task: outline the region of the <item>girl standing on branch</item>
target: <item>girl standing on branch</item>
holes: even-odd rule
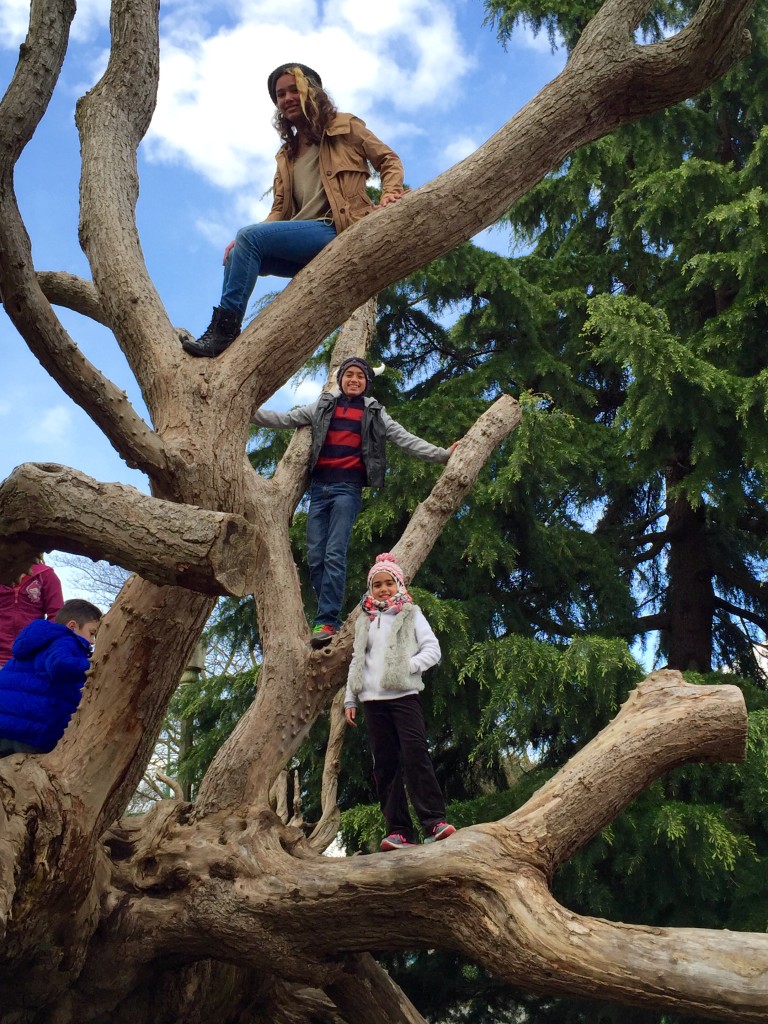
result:
[[[434,771],[427,744],[425,721],[418,693],[423,689],[422,672],[439,663],[441,654],[438,641],[423,614],[407,591],[403,570],[391,553],[379,554],[368,574],[366,592],[357,622],[344,704],[347,724],[355,727],[358,703],[364,704],[367,730],[373,761],[373,772],[387,833],[380,845],[382,852],[414,846],[416,839],[408,804],[409,796],[420,821],[427,844],[445,839],[455,833],[455,827],[446,821],[445,801]]]
[[[404,193],[402,164],[394,152],[366,128],[365,122],[349,113],[339,113],[322,85],[320,75],[306,65],[294,63],[279,66],[268,77],[268,92],[277,109],[273,123],[284,143],[276,156],[273,208],[265,221],[242,228],[224,252],[224,285],[219,305],[214,308],[211,324],[199,339],[183,338],[184,350],[195,356],[216,356],[223,352],[239,334],[249,299],[260,274],[291,278],[345,229],[376,209],[365,191],[371,165],[381,176],[381,208],[400,198]]]

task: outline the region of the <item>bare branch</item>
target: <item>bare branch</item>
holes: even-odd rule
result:
[[[120,345],[136,375],[153,416],[158,407],[158,397],[178,363],[178,342],[144,262],[135,221],[135,212],[138,195],[137,148],[148,127],[155,107],[159,69],[159,0],[136,0],[112,7],[112,45],[108,67],[99,82],[79,101],[76,120],[80,134],[82,152],[80,238],[90,263],[97,292]]]
[[[52,271],[37,271],[37,278],[41,291],[50,303],[64,307],[81,314],[107,327],[110,326],[102,308],[98,293],[92,282],[69,273]]]
[[[143,469],[151,475],[165,466],[163,445],[131,407],[126,395],[105,378],[82,354],[59,322],[41,291],[33,267],[30,242],[19,213],[13,186],[13,166],[48,105],[66,50],[69,25],[75,10],[73,0],[35,0],[31,6],[30,30],[11,83],[0,105],[0,235],[4,239],[0,251],[0,291],[6,311],[36,357],[71,399],[87,411],[128,464]]]
[[[426,1024],[426,1020],[416,1009],[399,986],[394,982],[386,971],[367,953],[349,957],[344,965],[345,969],[326,990],[334,1002],[345,1015],[346,1019],[357,1024]]]
[[[493,451],[520,423],[521,415],[519,404],[512,396],[503,395],[479,418],[454,451],[446,468],[427,499],[417,507],[405,531],[393,551],[410,580],[429,553],[446,524],[475,483],[480,472]]]
[[[68,43],[70,25],[75,13],[75,0],[31,0],[29,29],[12,79],[0,104],[0,174],[4,184],[12,186],[12,169],[46,111],[61,70]]]
[[[555,869],[582,847],[655,779],[678,765],[694,762],[744,760],[747,722],[743,695],[736,686],[695,686],[685,683],[679,671],[662,671],[651,674],[630,696],[615,719],[577,754],[526,805],[502,821],[517,833],[533,828],[540,837],[541,866],[550,878]]]
[[[180,801],[184,799],[183,791],[181,786],[177,781],[158,769],[155,773],[156,778],[170,788],[173,794],[175,799]]]
[[[757,613],[748,609],[742,608],[722,598],[715,597],[714,602],[716,607],[730,615],[747,621],[764,631],[768,625],[768,618],[766,615]]]
[[[301,828],[304,824],[302,812],[302,804],[300,775],[298,769],[293,770],[293,790],[292,815],[288,823],[291,828]]]
[[[344,688],[338,691],[331,704],[329,710],[329,735],[325,753],[321,792],[321,800],[322,816],[309,837],[309,845],[319,852],[324,852],[331,844],[337,835],[341,816],[337,802],[340,761],[346,726],[344,714]]]
[[[205,594],[245,596],[257,566],[261,547],[252,527],[242,516],[213,511],[154,498],[126,485],[101,483],[75,470],[57,465],[29,463],[17,468],[0,486],[0,565],[18,566],[17,544],[20,539],[43,548],[53,547],[98,559],[104,558],[136,572],[154,583],[179,585]]]
[[[283,823],[287,823],[288,819],[288,810],[287,789],[289,776],[287,770],[284,770],[279,773],[272,786],[270,792],[270,802],[273,807],[277,815]]]

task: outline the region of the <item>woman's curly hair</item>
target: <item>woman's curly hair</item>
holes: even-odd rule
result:
[[[308,124],[308,137],[312,143],[319,144],[325,129],[338,111],[330,96],[324,89],[307,78],[299,67],[286,68],[283,74],[294,74],[302,110]],[[288,151],[289,157],[294,158],[298,147],[298,137],[295,127],[278,108],[273,118],[273,124]]]

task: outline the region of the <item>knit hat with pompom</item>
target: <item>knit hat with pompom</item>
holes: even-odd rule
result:
[[[407,593],[404,574],[403,570],[395,558],[391,553],[385,552],[377,556],[374,564],[371,568],[368,574],[367,581],[368,590],[370,591],[373,578],[378,572],[386,572],[392,575],[398,585],[398,590],[403,593]]]

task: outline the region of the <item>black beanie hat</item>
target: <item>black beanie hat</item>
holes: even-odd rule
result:
[[[343,374],[348,367],[355,366],[361,369],[365,375],[367,382],[365,391],[367,392],[373,382],[375,375],[371,366],[364,358],[354,356],[346,359],[342,362],[337,372],[336,377],[339,388],[341,388],[341,382]]]
[[[276,84],[278,79],[285,73],[290,73],[291,68],[298,67],[312,84],[322,87],[322,81],[318,73],[308,66],[297,62],[292,62],[281,65],[272,71],[268,78],[268,91],[274,105],[276,105]]]

